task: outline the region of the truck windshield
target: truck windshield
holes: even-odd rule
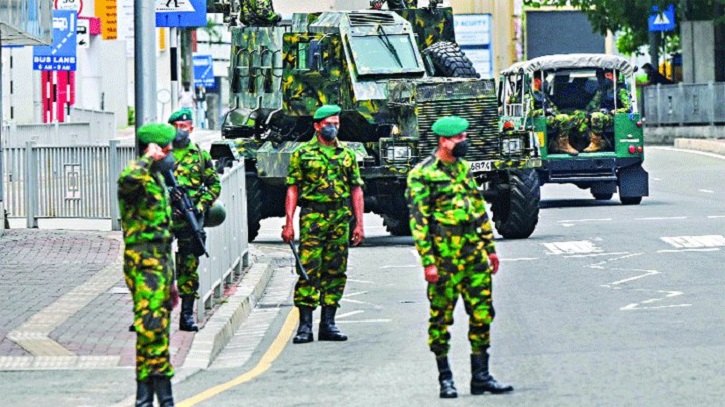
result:
[[[388,34],[384,36],[355,36],[350,38],[350,42],[353,53],[358,75],[379,74],[418,73],[423,71],[417,60],[414,46],[409,35],[401,34]]]

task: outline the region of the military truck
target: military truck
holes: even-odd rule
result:
[[[582,189],[589,189],[595,200],[610,200],[617,191],[621,203],[627,205],[638,205],[644,196],[648,196],[648,174],[642,166],[644,158],[643,120],[637,110],[636,99],[631,102],[631,109],[621,108],[618,96],[622,89],[634,87],[634,68],[627,59],[618,56],[601,54],[561,54],[540,57],[514,64],[501,72],[500,84],[503,113],[500,119],[500,127],[531,128],[537,135],[541,149],[542,166],[536,169],[542,184],[551,183],[571,183]],[[611,105],[604,114],[614,112],[611,125],[605,127],[603,133],[596,136],[601,144],[596,149],[591,149],[593,114],[590,103],[602,88],[605,71],[611,71],[614,79],[611,90]],[[570,134],[562,134],[562,126],[553,125],[561,112],[570,116],[581,115],[580,122],[584,125],[579,128],[567,130]],[[542,84],[538,98],[533,85],[535,79]],[[570,153],[561,150],[562,137],[567,147]],[[628,92],[623,97],[629,98]]]
[[[285,183],[290,155],[302,143],[313,138],[312,115],[322,104],[336,104],[342,107],[339,138],[355,151],[364,181],[365,211],[381,215],[387,230],[395,236],[410,234],[409,215],[404,194],[407,174],[414,165],[433,153],[437,146],[437,138],[431,131],[432,123],[440,117],[452,114],[467,118],[471,124],[468,133],[472,143],[466,158],[492,208],[496,230],[505,238],[525,238],[531,235],[538,221],[539,183],[534,167],[540,164],[537,141],[528,131],[499,133],[497,93],[494,80],[479,78],[471,62],[455,43],[452,9],[438,7],[434,0],[427,8],[390,10],[334,11],[293,14],[291,24],[271,27],[231,27],[230,108],[223,121],[222,140],[212,145],[211,154],[222,168],[239,154],[245,158],[247,189],[249,238],[255,239],[263,218],[284,216]],[[231,139],[237,151],[228,148]]]

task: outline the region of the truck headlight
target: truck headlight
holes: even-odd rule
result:
[[[522,139],[504,139],[502,142],[502,150],[504,154],[509,155],[516,155],[520,154],[523,147]]]
[[[388,146],[386,150],[386,160],[390,162],[401,161],[408,161],[411,157],[411,148],[408,146]]]

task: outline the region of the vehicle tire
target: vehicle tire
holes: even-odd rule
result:
[[[499,234],[507,239],[521,239],[528,238],[533,232],[538,222],[540,194],[540,188],[538,176],[534,169],[525,170],[511,170],[508,176],[510,188],[508,192],[502,193],[492,202],[491,210],[495,227]]]
[[[642,202],[642,197],[620,197],[620,200],[623,205],[638,205]]]
[[[409,236],[413,233],[411,233],[408,210],[406,209],[402,215],[404,216],[393,216],[385,214],[382,215],[384,221],[384,225],[389,233],[394,236]]]
[[[434,75],[440,77],[475,78],[481,77],[476,71],[471,61],[460,48],[457,44],[450,42],[442,41],[433,44],[423,51],[424,54],[429,56],[435,70]]]
[[[248,237],[248,241],[251,242],[257,237],[260,229],[260,225],[263,215],[264,197],[261,183],[256,173],[257,172],[246,172],[245,176],[246,178],[247,206],[247,215]]]
[[[602,200],[604,201],[609,200],[613,197],[613,193],[592,193],[594,199],[598,200]]]

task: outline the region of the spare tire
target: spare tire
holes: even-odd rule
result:
[[[442,41],[433,44],[423,51],[424,55],[428,56],[433,65],[435,71],[434,75],[438,77],[477,78],[481,77],[476,71],[471,61],[460,48],[457,44],[450,42]]]

